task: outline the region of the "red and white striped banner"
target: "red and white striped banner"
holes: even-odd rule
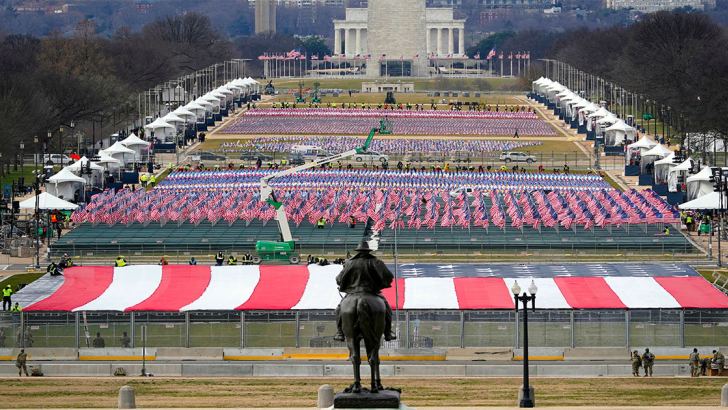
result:
[[[66,269],[63,277],[45,279],[64,282],[56,290],[26,308],[30,311],[170,311],[207,310],[312,310],[335,309],[343,295],[338,292],[335,278],[343,266],[225,266],[221,267],[169,265],[165,266],[139,265],[120,268],[104,267],[75,267]],[[728,298],[701,277],[637,277],[608,276],[604,277],[559,277],[534,279],[538,287],[537,306],[541,309],[574,309],[728,308]],[[460,277],[454,278],[419,278],[398,279],[399,309],[512,309],[514,304],[510,289],[516,279],[524,290],[530,284],[531,278]],[[393,308],[396,299],[394,286],[383,291]],[[34,290],[32,284],[25,289]]]

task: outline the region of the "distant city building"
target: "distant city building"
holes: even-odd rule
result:
[[[255,3],[255,34],[276,33],[276,0],[257,0]]]
[[[296,7],[300,8],[313,7],[321,7],[325,6],[338,7],[344,7],[346,4],[346,0],[273,0],[275,4],[279,7]],[[256,0],[248,0],[249,7],[255,7]]]
[[[500,8],[496,9],[489,9],[484,11],[480,11],[479,18],[480,25],[486,25],[496,20],[500,19],[507,18],[509,14],[509,9],[505,8]]]
[[[715,7],[715,0],[630,0],[607,0],[606,7],[617,10],[620,9],[631,9],[643,13],[650,13],[665,10],[672,10],[677,8],[690,7],[696,10],[703,10]]]

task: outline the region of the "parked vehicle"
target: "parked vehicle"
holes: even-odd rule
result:
[[[322,148],[316,146],[304,145],[293,145],[291,149],[291,153],[298,153],[306,157],[313,157],[322,158],[326,157],[330,155],[327,151]]]
[[[51,160],[54,165],[69,165],[74,163],[73,159],[66,155],[56,154],[44,154],[43,164],[48,164]]]
[[[514,151],[512,152],[502,152],[500,156],[500,160],[506,163],[515,162],[525,162],[529,164],[537,161],[537,157],[521,152]]]
[[[302,165],[305,163],[305,159],[303,155],[299,153],[292,152],[290,155],[289,160],[291,166],[295,166]]]
[[[368,152],[363,152],[355,155],[354,158],[357,162],[365,162],[363,161],[369,162],[378,161],[382,163],[386,163],[389,159],[388,155],[382,154],[372,151],[366,151]]]
[[[190,159],[193,161],[225,161],[227,158],[223,155],[215,154],[211,152],[206,151],[204,152],[199,152],[190,154]]]
[[[240,156],[240,160],[249,161],[256,161],[259,159],[264,162],[273,160],[272,156],[260,153],[252,152],[245,152]]]

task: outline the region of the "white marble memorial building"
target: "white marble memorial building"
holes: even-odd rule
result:
[[[456,20],[453,16],[453,8],[425,8],[425,0],[369,0],[367,8],[346,8],[346,20],[334,20],[334,55],[347,60],[359,60],[367,66],[367,77],[394,76],[427,76],[430,59],[462,59],[465,52],[465,20]]]

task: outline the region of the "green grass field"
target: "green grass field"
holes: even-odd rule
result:
[[[439,78],[437,79],[415,79],[411,81],[415,83],[415,91],[459,91],[486,92],[492,90],[497,90],[504,87],[511,87],[518,89],[518,79],[514,78],[483,78],[479,79],[463,78]],[[318,82],[322,85],[318,86],[323,89],[362,90],[362,82],[373,82],[369,79],[306,79],[304,88],[313,88],[313,83]],[[273,85],[278,89],[299,89],[299,79],[273,79]],[[399,81],[395,79],[391,81]]]
[[[0,289],[3,289],[9,285],[10,285],[13,292],[17,292],[18,284],[23,283],[28,284],[36,280],[45,274],[45,272],[39,272],[37,273],[18,274],[10,276],[2,281],[0,281]]]

